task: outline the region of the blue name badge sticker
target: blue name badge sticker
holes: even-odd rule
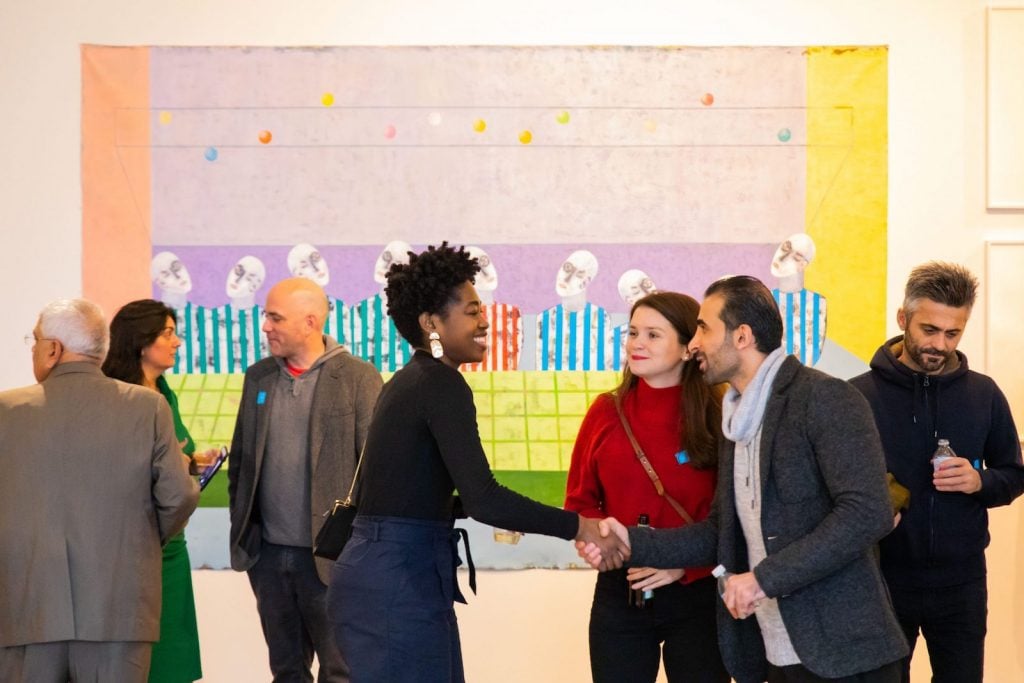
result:
[[[689,462],[690,458],[686,450],[681,450],[675,454],[676,461],[679,465],[683,465]]]
[[[258,393],[256,401],[257,405],[262,405],[266,403],[266,395],[267,397],[266,391],[261,390]]]

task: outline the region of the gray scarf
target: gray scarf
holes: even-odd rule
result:
[[[781,346],[767,356],[758,369],[754,377],[741,395],[731,385],[724,396],[722,408],[723,416],[723,436],[736,443],[745,446],[755,437],[762,422],[771,387],[778,371],[786,356]]]

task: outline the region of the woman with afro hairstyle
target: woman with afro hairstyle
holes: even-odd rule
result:
[[[596,520],[536,502],[496,483],[479,439],[472,391],[457,368],[463,363],[480,362],[486,349],[487,323],[472,282],[480,266],[462,247],[452,248],[446,243],[412,255],[408,264],[393,264],[387,275],[388,312],[398,330],[415,350],[410,363],[396,373],[381,392],[369,429],[357,485],[358,514],[353,525],[353,535],[334,566],[328,596],[328,611],[339,648],[350,667],[353,683],[460,683],[465,680],[453,600],[465,601],[456,581],[457,541],[466,532],[452,528],[457,505],[453,493],[457,488],[466,514],[488,525],[569,539],[597,542],[605,546],[617,567],[625,554],[612,537],[601,539]]]

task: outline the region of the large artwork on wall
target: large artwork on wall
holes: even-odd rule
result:
[[[498,479],[529,494],[560,505],[572,441],[589,401],[613,385],[622,364],[622,331],[630,301],[651,286],[700,296],[707,284],[724,274],[751,273],[775,288],[787,317],[789,349],[810,364],[833,351],[866,360],[885,331],[887,51],[879,47],[474,47],[182,48],[83,46],[83,291],[112,311],[129,299],[152,295],[176,306],[185,344],[171,379],[200,447],[229,440],[245,367],[266,354],[258,327],[268,285],[294,273],[322,283],[333,305],[327,331],[387,376],[402,366],[410,353],[385,316],[382,273],[390,261],[443,240],[472,247],[486,267],[478,283],[492,323],[492,350],[482,365],[463,368],[477,398],[480,432]],[[495,550],[494,565],[563,564],[569,555],[549,555],[540,541]],[[808,251],[815,261],[796,281],[777,260]],[[224,494],[212,485],[204,505],[224,506]]]

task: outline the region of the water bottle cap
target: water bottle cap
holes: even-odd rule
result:
[[[939,439],[938,442],[938,446],[942,447],[943,446],[949,447],[949,440],[947,439]]]
[[[713,577],[718,578],[722,577],[726,573],[726,569],[723,565],[719,564],[713,569],[711,573]]]

